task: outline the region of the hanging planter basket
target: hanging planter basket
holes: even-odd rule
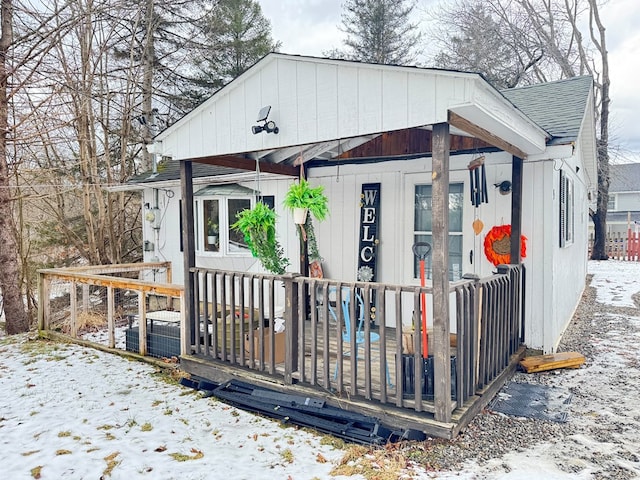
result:
[[[307,215],[308,213],[308,209],[306,208],[294,208],[293,210],[293,214],[294,222],[297,224],[305,224]]]

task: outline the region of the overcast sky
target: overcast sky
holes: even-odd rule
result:
[[[600,9],[607,32],[607,40],[610,56],[612,115],[610,120],[611,138],[612,144],[620,144],[625,161],[640,161],[640,95],[637,88],[640,78],[640,0],[609,0],[605,6]],[[282,41],[282,53],[320,56],[325,51],[341,46],[342,34],[337,27],[340,22],[342,0],[259,0],[265,15],[271,22],[274,39]],[[427,6],[437,4],[437,0],[418,0],[418,12],[416,20],[424,25],[426,21],[425,10]]]

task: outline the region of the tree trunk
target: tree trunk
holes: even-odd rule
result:
[[[13,31],[12,26],[13,7],[11,0],[1,0],[0,5],[1,24],[0,47],[0,246],[0,291],[3,297],[2,304],[6,319],[6,333],[13,334],[29,330],[29,320],[23,298],[20,279],[19,253],[13,230],[13,218],[12,211],[13,201],[9,178],[9,168],[7,152],[8,124],[8,62],[7,55],[12,42]]]
[[[610,81],[605,31],[599,15],[597,0],[589,0],[590,12],[590,30],[592,40],[601,58],[602,66],[600,128],[600,137],[598,141],[598,188],[597,211],[593,216],[595,237],[591,260],[608,260],[605,241],[606,235],[606,220],[609,191],[609,165],[608,142],[609,138],[608,123],[610,100],[609,93]]]

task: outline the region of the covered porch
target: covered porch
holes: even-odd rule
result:
[[[182,339],[203,338],[200,342],[184,343],[181,360],[187,371],[216,381],[237,374],[268,383],[277,378],[281,388],[326,395],[338,405],[382,417],[393,416],[395,420],[438,436],[453,437],[491,398],[522,352],[525,285],[520,246],[522,218],[523,159],[545,151],[546,133],[477,75],[274,55],[264,59],[196,111],[158,137],[163,153],[180,162],[182,234],[186,321]],[[222,270],[198,264],[193,168],[197,164],[241,168],[249,172],[297,176],[303,171],[313,180],[313,169],[375,157],[382,162],[396,159],[400,153],[430,159],[423,181],[431,187],[431,284],[425,287],[401,283],[351,281],[347,278],[315,279],[308,277],[308,260],[301,244],[299,273],[283,277]],[[501,266],[498,274],[484,279],[450,279],[449,243],[450,151],[471,152],[480,148],[508,153],[511,159],[510,259],[511,265]],[[284,305],[285,361],[280,367],[267,358],[254,362],[254,353],[235,345],[235,338],[257,328],[260,352],[273,337],[264,337],[264,329],[273,327],[275,305]],[[262,309],[271,318],[229,329],[230,344],[216,332],[210,311],[230,297],[240,311]],[[432,313],[427,376],[424,371],[421,294],[428,295]],[[264,130],[241,125],[254,105],[270,105],[272,128]],[[226,130],[237,124],[231,136],[200,137],[206,124]],[[403,350],[403,325],[412,325],[412,361]],[[423,132],[424,143],[397,142],[414,132]],[[333,326],[327,300],[332,290],[337,296]],[[352,300],[347,308],[340,308],[342,295],[363,299],[361,308]],[[295,105],[308,104],[313,114],[303,116],[289,102],[295,98]],[[347,312],[351,320],[349,335],[341,334]],[[284,303],[274,301],[283,288]],[[390,228],[403,228],[400,217]],[[375,305],[375,323],[370,306]],[[362,332],[356,331],[362,318]],[[180,143],[187,138],[197,142]]]

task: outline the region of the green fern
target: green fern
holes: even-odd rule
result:
[[[328,199],[324,193],[324,186],[311,187],[305,179],[300,179],[299,182],[291,184],[285,196],[283,203],[285,207],[291,210],[295,208],[306,208],[319,221],[323,221],[329,213],[328,206]]]
[[[286,268],[289,264],[289,260],[284,255],[284,251],[277,239],[275,229],[276,217],[275,212],[262,202],[258,202],[251,210],[247,209],[240,212],[236,215],[237,221],[230,227],[242,233],[247,244],[253,256],[260,260],[265,269],[275,274],[284,274]]]

